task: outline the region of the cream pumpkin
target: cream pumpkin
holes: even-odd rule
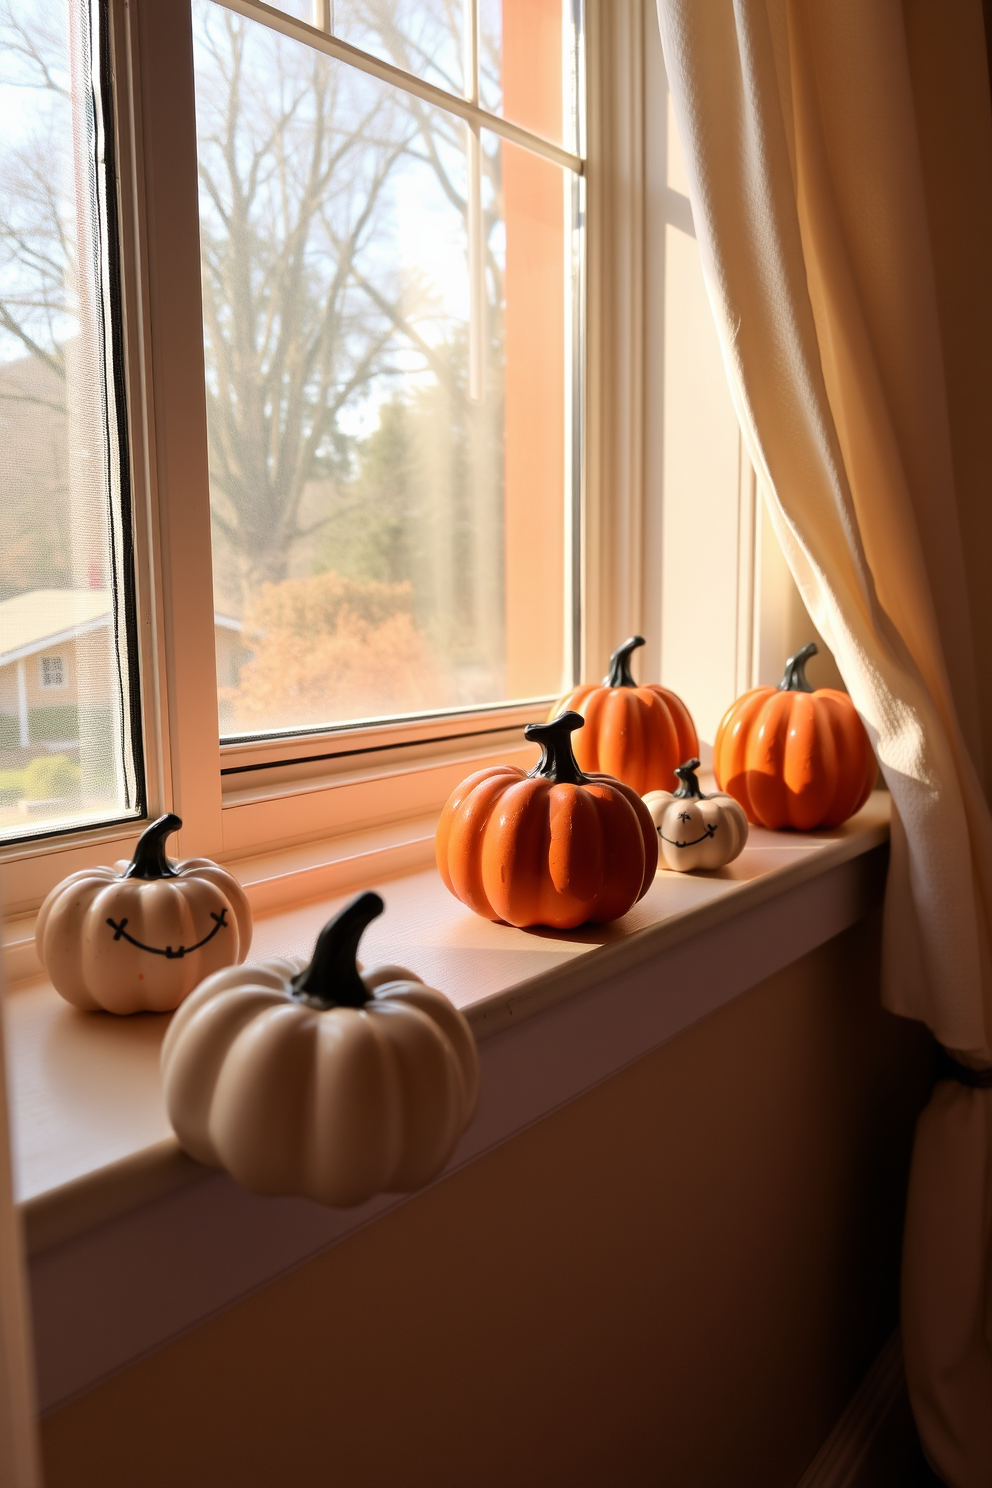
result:
[[[335,1206],[354,1206],[383,1191],[410,1191],[425,1185],[441,1171],[475,1111],[478,1091],[478,1057],[472,1033],[464,1018],[442,994],[427,987],[411,972],[391,965],[362,972],[355,955],[362,932],[384,906],[378,894],[362,893],[321,930],[312,960],[278,959],[223,971],[207,979],[176,1013],[161,1051],[168,1118],[187,1153],[207,1165],[224,1168],[246,1188],[265,1195],[294,1194]]]
[[[643,798],[655,824],[659,841],[660,866],[680,872],[716,869],[732,861],[739,855],[747,841],[749,828],[745,811],[731,796],[721,793],[706,795],[701,791],[695,772],[700,766],[699,758],[692,758],[673,772],[683,782],[676,792],[654,791]]]
[[[252,915],[245,893],[232,875],[211,860],[196,858],[174,863],[165,856],[165,840],[183,824],[178,816],[167,813],[143,832],[130,863],[123,861],[112,867],[97,867],[72,874],[55,887],[43,903],[36,925],[36,945],[40,961],[60,995],[79,1009],[127,1014],[143,1011],[172,1011],[204,977],[244,959],[252,940]]]

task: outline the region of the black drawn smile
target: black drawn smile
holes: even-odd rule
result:
[[[680,849],[695,845],[710,839],[715,835],[717,829],[717,825],[710,825],[705,828],[703,835],[698,838],[691,841],[680,841],[668,838],[662,833],[660,828],[658,828],[658,834],[663,841]]]
[[[170,945],[163,948],[152,947],[139,942],[126,932],[127,918],[122,918],[119,923],[108,917],[107,924],[115,931],[114,940],[118,941],[122,938],[135,947],[152,954],[162,955],[169,959],[180,959],[206,945],[223,928],[228,928],[226,918],[227,906],[218,913],[210,912],[210,916],[215,922],[213,929],[199,942],[189,947],[180,946],[174,950]]]

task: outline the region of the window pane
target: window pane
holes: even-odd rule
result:
[[[463,97],[464,91],[464,50],[465,0],[278,0],[278,8],[321,29],[329,30],[335,37]]]
[[[570,555],[568,420],[571,393],[572,179],[560,168],[416,101],[364,74],[201,0],[194,10],[207,386],[221,730],[230,735],[328,725],[553,694],[571,674],[572,632],[565,619]]]
[[[130,550],[129,510],[122,494],[123,411],[115,397],[116,328],[108,311],[117,272],[111,247],[116,213],[105,189],[105,141],[100,79],[102,7],[79,0],[8,0],[0,6],[0,838],[6,839],[134,814],[140,810],[140,762],[135,758],[136,675],[128,653],[134,630],[132,579],[125,559]]]
[[[480,0],[479,47],[480,99],[484,107],[571,150],[580,151],[578,58],[582,9],[580,0]]]

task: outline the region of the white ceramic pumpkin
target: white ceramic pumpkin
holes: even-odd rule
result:
[[[643,798],[655,824],[659,840],[659,866],[681,872],[716,869],[732,861],[740,854],[748,838],[748,821],[743,808],[731,796],[721,793],[706,795],[701,791],[695,772],[700,766],[700,759],[691,759],[674,771],[682,783],[676,792],[653,791]]]
[[[231,873],[207,859],[193,858],[174,863],[165,856],[165,840],[182,826],[180,818],[170,812],[154,822],[142,833],[131,861],[79,871],[57,885],[43,903],[36,925],[36,945],[40,961],[60,995],[80,1009],[129,1014],[140,1011],[171,1011],[209,974],[243,960],[252,942],[252,915],[245,893]]]
[[[312,960],[278,959],[220,972],[206,980],[176,1013],[163,1044],[162,1065],[167,1111],[184,1150],[206,1165],[224,1168],[246,1188],[265,1195],[292,1194],[335,1206],[355,1206],[381,1191],[410,1191],[425,1185],[441,1171],[475,1111],[478,1089],[478,1056],[469,1024],[447,999],[401,967],[383,966],[362,973],[355,954],[363,930],[385,907],[379,895],[369,892],[355,898],[320,932]]]

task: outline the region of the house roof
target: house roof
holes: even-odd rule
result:
[[[109,591],[94,589],[40,589],[26,592],[0,603],[0,667],[106,625],[110,619],[111,599]]]
[[[111,616],[111,597],[109,591],[96,589],[41,589],[26,592],[0,603],[0,668],[107,625]],[[232,617],[215,613],[215,626],[240,633],[244,623]]]

